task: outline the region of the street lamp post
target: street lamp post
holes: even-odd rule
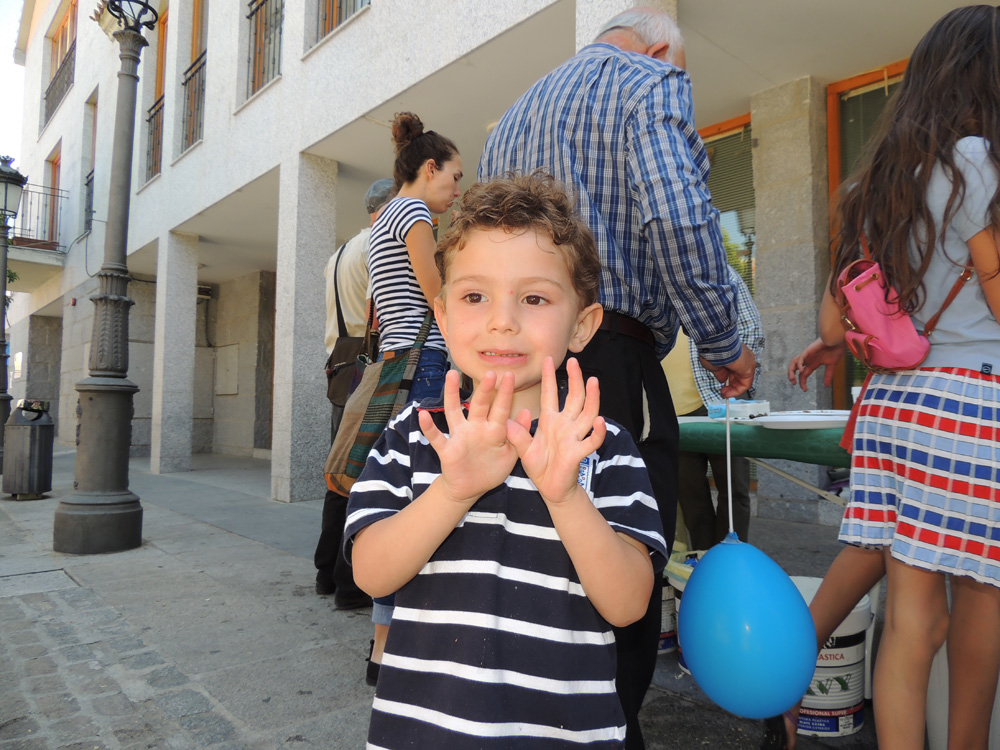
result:
[[[104,262],[98,274],[98,293],[90,298],[95,304],[88,377],[75,384],[79,394],[74,491],[61,500],[55,514],[53,551],[74,554],[97,554],[131,549],[141,545],[142,509],[138,497],[128,489],[128,464],[131,441],[132,399],[139,387],[128,380],[128,309],[135,303],[126,295],[129,279],[126,259],[134,130],[138,79],[137,70],[142,48],[148,44],[139,30],[155,28],[158,13],[143,0],[109,0],[107,9],[123,27],[113,34],[120,47],[120,67],[112,157]]]
[[[5,425],[10,413],[11,397],[8,392],[8,358],[6,336],[6,313],[8,250],[8,219],[13,220],[17,214],[21,197],[27,178],[11,166],[13,159],[3,155],[0,159],[0,234],[0,474],[3,470]]]

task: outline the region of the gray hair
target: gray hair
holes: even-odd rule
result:
[[[615,29],[627,29],[631,31],[646,45],[652,45],[665,41],[669,46],[668,56],[672,59],[676,59],[676,54],[683,48],[684,42],[680,31],[674,19],[664,12],[648,8],[632,8],[617,15],[605,23],[597,34],[595,41],[599,41],[602,36]]]

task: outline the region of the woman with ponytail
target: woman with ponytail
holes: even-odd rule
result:
[[[388,359],[412,347],[422,324],[441,288],[441,279],[434,260],[436,245],[431,214],[444,214],[461,194],[459,183],[463,175],[461,158],[454,142],[439,134],[425,129],[419,117],[409,111],[395,115],[392,127],[392,138],[395,148],[394,181],[399,193],[386,206],[373,226],[369,246],[369,266],[373,300],[379,328],[380,358]],[[446,344],[436,324],[432,321],[410,392],[411,401],[441,395],[448,364]],[[392,613],[393,597],[374,599],[372,616],[375,632],[366,678],[369,685],[375,684]]]

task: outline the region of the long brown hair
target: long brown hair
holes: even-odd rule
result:
[[[1000,8],[984,4],[955,9],[938,20],[919,42],[910,58],[902,83],[886,107],[858,172],[846,182],[836,210],[835,259],[830,292],[836,293],[835,281],[844,267],[861,256],[860,233],[864,229],[874,258],[881,264],[887,283],[897,290],[902,308],[911,313],[919,309],[925,297],[923,278],[936,248],[965,196],[965,182],[954,161],[954,146],[960,138],[979,135],[988,141],[988,158],[1000,173]],[[933,168],[940,163],[951,179],[952,187],[940,227],[928,209],[926,195]],[[1000,188],[988,204],[992,226],[1000,226]],[[917,246],[918,258],[910,257],[911,241]],[[964,265],[964,257],[951,260]]]

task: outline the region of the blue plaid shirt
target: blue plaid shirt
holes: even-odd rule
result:
[[[504,115],[487,140],[477,174],[482,181],[514,170],[527,173],[542,167],[574,191],[578,207],[594,232],[603,264],[600,299],[605,309],[639,320],[654,332],[657,354],[661,359],[673,346],[681,323],[707,361],[720,366],[736,361],[741,351],[737,327],[736,289],[728,279],[718,212],[713,206],[707,184],[709,167],[706,151],[695,129],[690,80],[685,71],[643,55],[625,52],[605,43],[591,44],[533,85]]]
[[[765,336],[760,315],[749,289],[738,273],[731,266],[727,266],[728,276],[737,289],[738,329],[743,344],[752,351],[757,361],[761,361],[765,343]],[[692,339],[689,344],[689,355],[696,385],[700,397],[705,405],[725,401],[721,394],[722,383],[699,362],[697,349]],[[758,386],[761,370],[756,368],[751,386],[746,394],[746,398],[753,399]]]

